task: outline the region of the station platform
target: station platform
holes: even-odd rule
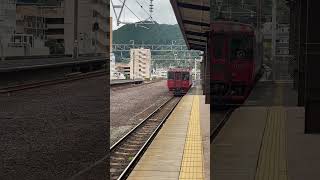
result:
[[[110,85],[113,86],[127,84],[139,84],[143,82],[143,79],[132,80],[128,80],[124,79],[125,80],[112,80],[110,81]]]
[[[11,72],[25,70],[34,69],[38,69],[50,67],[68,66],[81,64],[100,63],[106,63],[107,61],[106,57],[99,56],[95,56],[89,57],[91,56],[87,57],[80,57],[76,60],[71,57],[51,57],[35,58],[15,59],[16,60],[11,59],[0,61],[0,72]]]
[[[258,83],[244,105],[234,110],[234,111],[224,126],[211,144],[211,179],[218,180],[305,180],[303,179],[314,180],[319,179],[320,175],[319,167],[320,155],[320,135],[310,135],[304,134],[304,108],[296,106],[297,93],[292,90],[292,84],[287,82],[275,82],[265,81]]]
[[[83,73],[95,71],[99,70],[104,69],[107,62],[107,58],[102,56],[92,56],[82,57],[82,56],[77,59],[72,59],[72,57],[53,57],[18,57],[21,59],[12,59],[0,60],[0,87],[4,87],[20,85],[20,84],[44,81],[61,78],[73,73]]]
[[[190,179],[209,180],[210,163],[209,158],[204,158],[210,156],[209,152],[210,144],[210,130],[208,124],[210,119],[209,116],[210,107],[204,103],[205,98],[202,95],[198,95],[199,90],[195,88],[189,94],[184,96],[169,117],[157,135],[133,170],[127,180],[138,180],[142,179],[147,180],[175,180],[179,179],[184,180]]]

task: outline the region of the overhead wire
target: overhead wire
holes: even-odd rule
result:
[[[135,17],[139,19],[139,21],[143,21],[129,8],[124,2],[124,5]],[[119,0],[119,1],[123,3],[123,1]]]
[[[152,18],[151,14],[149,14],[147,10],[136,0],[136,1],[139,5],[146,13],[150,18],[151,20]]]
[[[136,0],[137,4],[141,7],[139,8],[142,8],[144,12],[148,15],[148,19],[149,17],[152,22],[153,20],[152,15],[146,10],[140,2]],[[118,0],[122,3],[123,3],[123,5],[136,17],[139,21],[143,21],[138,17],[139,16],[132,11],[134,10],[131,10],[122,0]],[[113,6],[113,2],[111,2],[112,4]],[[146,0],[143,1],[146,2]],[[115,14],[116,16],[116,13]]]

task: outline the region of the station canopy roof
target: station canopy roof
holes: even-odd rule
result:
[[[207,33],[210,29],[210,0],[170,0],[176,17],[184,38],[189,49],[200,50],[205,50],[207,42]]]

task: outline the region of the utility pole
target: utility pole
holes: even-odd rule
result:
[[[276,75],[275,73],[276,69],[275,64],[276,66],[276,40],[277,26],[276,28],[277,24],[277,0],[273,0],[272,3],[272,72],[273,76],[272,77],[274,82],[275,80],[275,75]]]
[[[194,64],[195,68],[195,80],[197,80],[197,62],[196,64],[197,60],[196,57],[194,61],[195,65]]]
[[[78,0],[74,0],[74,42],[73,55],[73,59],[78,59]]]
[[[135,50],[133,50],[132,57],[132,61],[133,67],[132,65],[133,77],[133,81],[135,81]]]

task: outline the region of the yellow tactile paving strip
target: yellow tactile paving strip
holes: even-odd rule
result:
[[[264,133],[261,147],[259,157],[258,165],[256,173],[255,180],[288,180],[287,173],[287,160],[286,155],[287,149],[285,121],[286,121],[286,112],[284,107],[270,107],[269,109],[268,116]]]
[[[194,97],[188,95],[184,96],[175,109],[171,114],[159,132],[129,176],[127,180],[175,180],[179,179],[180,169],[181,164],[183,156],[185,141],[192,109]]]
[[[200,128],[200,112],[199,114],[200,101],[199,96],[194,96],[191,113],[190,119],[189,121],[187,135],[184,147],[183,158],[181,163],[181,167],[179,177],[180,180],[204,180],[203,155],[202,138]]]

